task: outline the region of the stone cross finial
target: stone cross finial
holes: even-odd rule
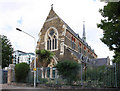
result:
[[[51,4],[51,9],[53,9],[53,4]]]

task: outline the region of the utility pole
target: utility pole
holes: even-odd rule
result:
[[[34,72],[34,89],[36,86],[36,51],[35,53],[34,66],[34,70],[33,68]],[[36,50],[36,41],[35,37],[34,37],[31,35],[25,32],[18,28],[15,29],[26,34],[34,39],[34,46]]]

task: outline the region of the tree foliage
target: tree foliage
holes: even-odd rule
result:
[[[53,56],[53,53],[47,50],[43,50],[45,49],[41,50],[36,50],[36,54],[38,55],[38,60],[43,67],[47,67],[48,65],[48,63],[49,65]]]
[[[25,81],[26,78],[28,74],[29,70],[30,69],[28,64],[26,63],[18,63],[20,64],[16,64],[15,67],[15,74],[16,80],[17,82],[21,82]]]
[[[10,66],[8,65],[12,63],[12,56],[13,50],[10,40],[8,40],[6,36],[2,35],[0,38],[1,41],[2,39],[2,68]]]
[[[105,6],[104,7],[104,8],[99,10],[99,11],[104,18],[105,19],[102,19],[100,24],[96,25],[100,28],[103,29],[103,35],[104,35],[102,39],[101,37],[102,42],[104,42],[109,48],[109,49],[114,51],[115,53],[120,54],[120,1],[118,2],[110,2]],[[116,54],[114,57],[117,58]],[[120,62],[120,59],[119,60]]]
[[[36,54],[38,55],[38,60],[40,63],[40,64],[43,68],[43,75],[45,79],[45,67],[49,66],[47,65],[50,64],[51,60],[53,56],[53,53],[50,51],[43,49],[41,50],[36,50]]]
[[[79,72],[79,69],[80,67],[78,63],[74,61],[66,60],[62,60],[64,61],[60,61],[56,66],[57,69],[59,74],[64,78],[66,79],[69,84],[72,84],[73,81],[77,81]]]

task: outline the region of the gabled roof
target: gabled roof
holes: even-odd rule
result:
[[[59,17],[55,12],[53,9],[52,7],[46,19],[46,20],[56,17],[60,18]]]
[[[53,9],[52,7],[51,9],[48,16],[47,16],[46,20],[56,17],[57,17],[61,20],[62,20],[62,21],[66,27],[69,32],[70,32],[75,36],[79,35],[77,34],[69,27],[67,23],[66,23],[58,16]],[[81,37],[80,39],[82,40]]]

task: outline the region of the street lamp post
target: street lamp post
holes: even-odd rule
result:
[[[36,86],[36,53],[35,51],[35,55],[34,66],[34,89]],[[33,38],[35,43],[34,42],[34,45],[36,50],[36,45],[35,44],[36,44],[36,40],[35,37],[34,37],[31,35],[25,32],[18,28],[15,29],[26,34]]]

